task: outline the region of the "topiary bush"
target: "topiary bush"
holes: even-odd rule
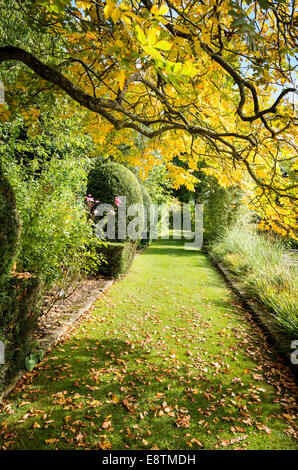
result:
[[[20,369],[24,369],[26,356],[30,353],[33,338],[33,334],[36,328],[39,314],[38,303],[40,296],[40,282],[37,277],[26,274],[18,275],[9,279],[5,284],[5,290],[1,288],[0,303],[0,339],[5,343],[5,364],[0,367],[0,390]]]
[[[3,174],[2,169],[0,164],[0,286],[9,275],[15,258],[20,232],[20,222],[16,208],[16,202],[14,192],[8,180]]]
[[[151,197],[147,189],[144,185],[140,184],[140,186],[142,194],[144,210],[144,228],[141,241],[142,244],[149,244],[150,240],[150,216],[152,209],[153,202]]]
[[[90,171],[88,178],[87,191],[93,198],[103,204],[109,204],[115,207],[115,202],[116,198],[125,196],[127,209],[134,204],[138,204],[143,205],[143,199],[141,189],[136,177],[134,175],[129,169],[118,163],[112,162],[102,164],[101,162],[97,162],[94,168]],[[140,220],[141,228],[140,232],[142,231],[144,224],[144,214],[141,214]],[[118,237],[117,228],[117,217],[116,219],[116,229],[115,240],[125,240]],[[134,217],[133,216],[127,216],[127,226]]]
[[[137,244],[136,242],[125,241],[127,242],[107,242],[105,247],[102,247],[100,253],[104,256],[105,262],[100,263],[97,270],[96,274],[101,274],[105,276],[111,278],[118,278],[126,273],[129,269],[133,261],[136,252]]]

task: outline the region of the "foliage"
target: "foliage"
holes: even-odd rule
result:
[[[298,339],[297,291],[298,275],[297,265],[291,262],[281,241],[275,240],[258,233],[254,225],[250,224],[246,218],[239,219],[234,225],[227,227],[213,244],[213,253],[225,262],[228,266],[249,289],[251,293],[264,303],[272,314],[267,321],[282,332],[288,340],[286,346],[289,350],[290,340]]]
[[[49,121],[42,134],[29,137],[25,141],[19,138],[19,131],[24,127],[23,119],[2,128],[2,136],[1,157],[16,194],[17,206],[22,222],[22,231],[17,258],[17,271],[30,272],[35,273],[42,278],[46,288],[61,282],[66,277],[70,278],[78,276],[81,271],[88,271],[96,260],[95,247],[99,242],[93,235],[92,225],[89,221],[88,211],[83,198],[86,188],[87,173],[89,166],[88,158],[85,154],[86,146],[83,141],[67,138],[67,123],[65,123],[64,133],[56,134],[49,132],[53,121]]]
[[[8,179],[3,174],[0,162],[0,285],[2,284],[10,273],[13,263],[15,259],[20,232],[20,223],[18,213],[17,215],[15,196]]]
[[[220,235],[225,228],[234,224],[239,217],[245,212],[245,206],[241,203],[241,199],[243,199],[243,193],[237,188],[228,188],[224,189],[217,184],[216,179],[210,182],[208,193],[204,195],[204,238],[207,243],[211,240]]]
[[[37,277],[28,275],[18,275],[6,281],[5,286],[2,286],[0,297],[0,335],[5,344],[5,365],[1,367],[0,381],[2,386],[13,377],[15,373],[24,368],[24,362],[27,355],[31,349],[33,334],[37,326],[37,321],[39,314],[39,302],[41,285],[40,281]]]
[[[145,221],[144,226],[144,231],[142,237],[142,242],[146,244],[149,244],[150,240],[150,220],[151,214],[153,210],[153,202],[151,197],[146,187],[142,184],[140,184],[142,195],[144,210]]]
[[[143,206],[143,200],[140,186],[135,176],[129,169],[118,163],[114,162],[110,162],[102,164],[101,161],[98,161],[88,175],[88,179],[87,192],[92,195],[93,198],[97,200],[102,204],[110,204],[113,208],[117,197],[121,198],[126,197],[126,206],[127,210],[131,205],[136,204]],[[144,220],[144,214],[143,211],[140,215],[141,230],[143,228]],[[127,224],[133,219],[133,216],[127,215]],[[117,225],[117,217],[116,219],[116,232],[115,236],[118,240]]]
[[[108,241],[110,242],[105,242],[105,244],[100,250],[100,254],[103,256],[104,260],[98,267],[95,273],[100,273],[107,277],[118,278],[123,275],[126,274],[130,267],[134,258],[136,251],[137,244],[129,241],[123,242],[112,242]]]
[[[208,243],[222,231],[226,227],[231,225],[239,217],[243,214],[248,211],[247,207],[243,203],[245,200],[243,192],[239,187],[229,187],[225,188],[219,184],[218,180],[213,176],[206,173],[206,163],[202,160],[197,170],[193,173],[197,181],[194,185],[194,190],[193,192],[182,186],[177,189],[172,189],[171,192],[181,203],[194,204],[203,204],[203,211],[204,244]],[[180,159],[184,156],[180,154],[180,158],[176,157],[175,162],[177,166],[185,167],[185,162]]]
[[[36,365],[39,362],[43,359],[44,355],[44,351],[41,349],[40,349],[35,352],[36,351],[31,351],[34,349],[32,348],[28,356],[26,356],[25,361],[25,366],[28,371],[31,371]]]
[[[173,182],[169,178],[167,172],[166,167],[163,163],[159,162],[152,169],[143,183],[147,189],[149,193],[153,203],[159,205],[165,204],[170,205],[173,201],[172,191],[173,189]]]
[[[4,176],[1,165],[0,166],[0,284],[0,340],[5,344],[5,365],[1,366],[0,375],[0,388],[22,367],[32,339],[32,335],[37,323],[38,311],[37,307],[39,298],[40,286],[40,282],[38,278],[28,274],[24,275],[16,274],[12,268],[17,256],[20,233],[20,223],[19,216],[16,209],[16,201],[14,191],[7,177]]]
[[[294,56],[297,25],[294,0],[287,2],[259,0],[212,0],[192,2],[187,7],[184,0],[156,2],[148,1],[112,0],[108,2],[62,0],[49,2],[9,0],[0,4],[2,23],[0,31],[2,46],[0,50],[1,71],[7,83],[6,104],[1,107],[1,121],[7,120],[20,109],[29,121],[38,121],[38,109],[31,104],[30,97],[38,94],[44,106],[53,107],[56,97],[64,93],[73,101],[68,101],[68,112],[74,116],[82,106],[85,114],[82,124],[99,148],[108,155],[118,155],[121,148],[130,148],[126,159],[142,170],[145,179],[158,160],[165,161],[168,174],[177,188],[181,185],[193,190],[195,180],[193,173],[202,159],[207,163],[206,172],[216,177],[223,187],[240,186],[252,208],[262,215],[261,229],[272,229],[284,235],[295,236],[297,192],[296,176],[297,168],[295,137],[295,102],[293,98],[296,63]],[[173,160],[178,153],[183,153],[188,168],[177,167]],[[136,133],[142,136],[142,152],[134,145]]]

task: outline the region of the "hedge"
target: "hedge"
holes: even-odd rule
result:
[[[144,210],[144,228],[141,241],[144,244],[148,244],[150,241],[150,216],[152,208],[153,203],[150,195],[147,189],[144,185],[140,184],[142,194]]]
[[[7,178],[4,176],[0,164],[0,286],[9,275],[14,261],[14,258],[16,254],[17,246],[20,234],[20,222],[16,208],[16,202],[14,192]]]
[[[100,248],[100,253],[103,254],[104,258],[106,262],[101,262],[98,267],[96,274],[101,274],[107,277],[113,278],[117,278],[125,274],[129,269],[133,261],[136,252],[137,242],[133,243],[129,241],[124,242],[106,242],[106,246]]]
[[[102,164],[101,162],[97,162],[95,166],[89,173],[88,178],[87,193],[92,195],[92,197],[100,203],[110,204],[116,209],[115,200],[116,197],[126,196],[126,204],[127,208],[133,204],[138,204],[143,205],[143,199],[141,189],[136,177],[134,175],[129,169],[118,163],[112,162]],[[141,229],[143,229],[144,223],[144,214],[141,214]],[[118,237],[117,230],[117,219],[116,221],[116,240],[122,240]],[[132,216],[127,218],[127,224],[135,217]]]
[[[40,282],[38,278],[34,276],[27,275],[27,277],[15,277],[8,280],[5,285],[5,292],[1,288],[0,303],[0,339],[5,343],[5,364],[0,367],[0,389],[4,386],[7,381],[9,381],[17,371],[25,368],[25,357],[29,354],[33,340],[33,334],[36,328],[39,314],[38,302],[40,291]]]
[[[4,356],[5,363],[0,366],[0,390],[5,385],[10,378],[19,370],[24,368],[25,364],[25,359],[31,350],[33,333],[36,328],[39,311],[37,307],[40,291],[40,282],[38,278],[27,273],[23,274],[11,274],[11,269],[15,260],[20,234],[20,222],[16,207],[16,202],[14,192],[9,182],[4,176],[0,166],[0,340],[4,345]]]

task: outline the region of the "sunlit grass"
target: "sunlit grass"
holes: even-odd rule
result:
[[[3,422],[0,442],[5,448],[46,449],[100,448],[105,449],[233,449],[238,448],[261,449],[296,449],[297,443],[291,434],[293,416],[294,388],[287,371],[273,354],[248,316],[235,303],[234,299],[203,253],[183,250],[183,242],[163,240],[155,243],[138,257],[126,278],[114,284],[110,291],[97,302],[93,310],[73,335],[57,346],[23,386],[4,406],[1,416]]]

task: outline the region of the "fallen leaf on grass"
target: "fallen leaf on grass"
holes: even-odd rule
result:
[[[59,442],[59,439],[53,438],[51,439],[46,439],[45,442],[47,444],[53,444]]]

